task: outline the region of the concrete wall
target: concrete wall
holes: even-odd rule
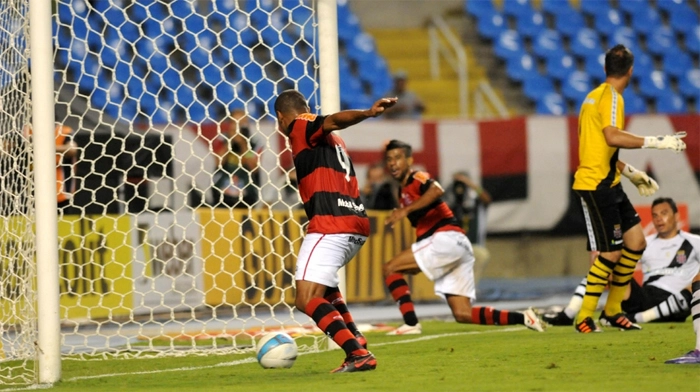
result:
[[[449,10],[463,8],[464,0],[348,0],[351,8],[360,20],[362,27],[366,29],[389,28],[410,28],[423,27],[427,19],[434,14],[441,14]]]
[[[589,265],[589,255],[586,249],[586,236],[566,237],[558,238],[554,237],[524,236],[517,238],[488,238],[486,244],[490,254],[490,260],[484,269],[482,277],[487,278],[520,278],[527,277],[531,278],[548,277],[579,276],[583,277],[587,273]]]

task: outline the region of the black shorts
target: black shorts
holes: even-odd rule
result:
[[[622,302],[622,309],[625,313],[630,314],[641,312],[656,306],[668,299],[672,294],[662,289],[652,285],[640,286],[634,278],[630,283],[630,298]],[[662,317],[653,321],[664,322],[684,322],[690,314],[690,309],[686,309],[666,317]],[[691,298],[686,298],[686,302],[690,303]]]
[[[623,234],[641,221],[637,213],[619,183],[618,184],[612,188],[592,191],[574,190],[580,198],[588,235],[587,250],[592,251],[609,252],[621,250],[623,245]]]

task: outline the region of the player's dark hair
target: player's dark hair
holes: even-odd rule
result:
[[[678,211],[675,201],[671,198],[667,197],[662,197],[655,199],[652,203],[652,208],[659,204],[668,203],[674,213],[677,213]]]
[[[613,77],[620,77],[625,76],[634,63],[634,56],[630,50],[623,45],[618,44],[607,51],[605,55],[605,70],[606,76]]]
[[[392,140],[387,144],[385,149],[385,153],[391,150],[398,149],[403,149],[405,157],[407,157],[407,158],[412,156],[412,146],[407,143],[395,139],[393,140]]]
[[[299,91],[291,89],[292,90],[286,90],[279,94],[275,101],[274,108],[276,112],[286,113],[292,111],[301,112],[305,112],[308,105],[305,98]]]

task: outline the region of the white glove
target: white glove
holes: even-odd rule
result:
[[[679,152],[686,150],[686,145],[681,139],[686,136],[686,132],[680,132],[672,135],[657,136],[653,136],[645,137],[643,148],[670,149]]]
[[[627,163],[621,174],[628,178],[637,188],[640,195],[645,197],[653,195],[659,188],[659,187],[656,181],[648,176],[645,172],[636,169]]]

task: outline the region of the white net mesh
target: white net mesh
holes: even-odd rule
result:
[[[0,334],[0,385],[17,385],[35,381],[34,343],[36,336],[36,317],[34,281],[35,273],[33,258],[35,241],[32,227],[34,208],[33,204],[32,157],[31,143],[23,131],[30,118],[30,78],[28,70],[28,35],[27,4],[22,1],[9,1],[0,3]]]
[[[57,185],[60,288],[61,347],[64,358],[171,355],[186,353],[218,353],[251,348],[252,339],[261,329],[297,328],[300,333],[314,333],[305,316],[293,312],[293,265],[305,222],[284,137],[277,131],[272,107],[276,93],[289,88],[299,89],[315,108],[317,100],[315,32],[317,25],[310,0],[220,0],[206,1],[56,0],[54,20],[54,60],[57,100],[56,111]],[[3,227],[0,242],[3,365],[0,371],[0,385],[12,383],[16,372],[4,365],[19,360],[25,369],[33,366],[34,323],[32,213],[31,149],[22,131],[29,114],[25,3],[12,1],[0,5],[0,80],[1,96],[0,217]],[[320,336],[301,350],[319,349]]]

